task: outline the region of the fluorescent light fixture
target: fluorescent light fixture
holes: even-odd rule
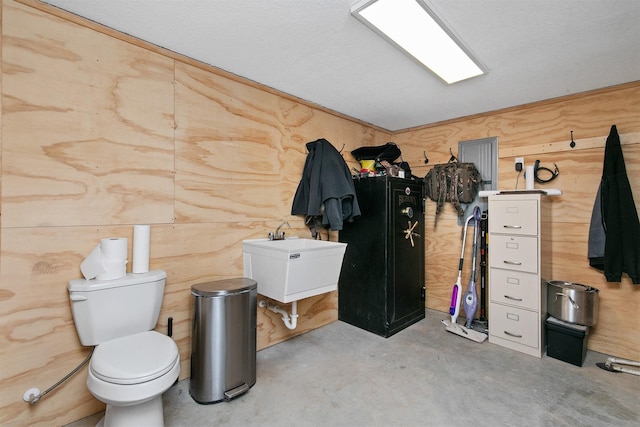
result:
[[[364,0],[353,6],[351,10],[352,15],[433,72],[444,81],[449,84],[484,74],[485,70],[471,57],[470,53],[453,34],[424,2],[420,0]]]

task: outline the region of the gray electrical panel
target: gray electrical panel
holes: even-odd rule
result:
[[[458,144],[458,158],[460,162],[474,163],[481,175],[482,179],[482,185],[478,188],[481,190],[498,190],[498,137],[490,137],[475,140],[461,141]],[[463,225],[465,220],[471,213],[476,206],[480,206],[481,212],[487,211],[488,207],[488,199],[478,197],[470,204],[465,206],[465,213],[458,221],[459,225]]]

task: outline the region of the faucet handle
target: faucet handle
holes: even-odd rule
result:
[[[279,230],[285,225],[289,228],[291,228],[290,224],[286,221],[283,221],[276,229],[274,233],[270,232],[269,235],[269,239],[272,240],[284,240],[285,238],[285,233]]]

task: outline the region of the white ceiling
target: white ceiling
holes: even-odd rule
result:
[[[434,10],[464,42],[489,70],[489,74],[448,86],[387,43],[350,14],[351,6],[359,0],[45,0],[51,4],[120,31],[289,94],[391,131],[407,128],[615,85],[640,80],[640,0],[427,0]]]

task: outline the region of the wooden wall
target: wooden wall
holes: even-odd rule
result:
[[[621,284],[608,284],[586,264],[586,230],[601,169],[604,140],[614,122],[623,136],[627,166],[637,202],[640,167],[640,83],[405,131],[393,134],[331,112],[102,27],[33,0],[2,0],[2,87],[0,150],[1,162],[0,299],[0,425],[30,426],[61,425],[96,412],[104,407],[86,391],[84,371],[32,407],[20,399],[30,387],[47,388],[76,366],[89,353],[78,341],[71,316],[66,282],[80,276],[79,264],[102,237],[132,237],[132,224],[151,223],[151,266],[169,273],[158,331],[166,331],[168,316],[174,318],[174,334],[182,359],[181,379],[189,376],[190,336],[190,286],[198,282],[242,275],[241,240],[264,236],[285,219],[293,225],[290,235],[310,236],[299,218],[289,216],[291,202],[306,158],[305,143],[323,136],[346,153],[362,145],[379,145],[395,139],[417,175],[423,176],[431,165],[423,166],[423,150],[434,163],[445,162],[459,141],[498,135],[500,150],[500,188],[514,188],[513,156],[524,156],[527,164],[538,158],[546,165],[557,162],[562,174],[553,184],[566,193],[554,201],[554,278],[580,282],[601,288],[600,322],[588,344],[592,349],[639,360],[638,291],[626,278]],[[433,228],[433,203],[427,202],[427,307],[446,312],[459,254],[459,230],[452,209],[447,209]],[[290,332],[274,313],[258,310],[258,345],[260,349],[337,320],[337,294],[332,293],[300,301],[298,328]],[[577,148],[568,148],[569,130],[574,130]],[[349,165],[356,165],[350,155],[344,155]]]
[[[311,237],[301,218],[289,214],[306,156],[305,143],[324,137],[346,153],[362,145],[378,145],[388,141],[388,133],[301,102],[138,41],[132,40],[38,3],[2,1],[2,169],[0,291],[0,425],[24,426],[62,425],[104,409],[86,390],[86,370],[32,406],[22,401],[22,394],[31,387],[48,388],[81,362],[89,350],[80,345],[73,325],[66,286],[68,280],[80,277],[79,264],[102,237],[132,237],[132,224],[151,223],[151,268],[166,270],[168,277],[158,331],[166,332],[168,316],[174,318],[174,336],[181,354],[181,379],[189,376],[190,338],[190,286],[197,282],[242,276],[242,239],[264,237],[286,219],[294,228],[286,234]],[[297,330],[288,331],[277,314],[258,309],[258,348],[262,348],[337,320],[337,296],[335,292],[300,301]]]
[[[555,162],[560,170],[560,176],[551,183],[535,185],[542,188],[560,188],[564,195],[552,198],[552,251],[550,255],[554,280],[572,281],[600,289],[599,323],[589,332],[588,349],[640,361],[640,286],[633,284],[625,274],[621,283],[607,283],[600,272],[589,267],[587,255],[587,239],[593,204],[602,173],[605,141],[614,123],[621,136],[628,177],[633,189],[636,207],[640,206],[640,82],[589,93],[451,121],[409,130],[394,135],[394,140],[402,147],[404,158],[412,164],[416,174],[423,177],[433,164],[448,162],[450,147],[456,154],[459,141],[498,136],[499,158],[499,189],[516,189],[517,173],[514,169],[514,157],[524,157],[526,165],[532,165],[538,158],[543,166],[552,168]],[[455,280],[460,249],[461,228],[450,204],[440,216],[435,227],[435,202],[427,201],[426,242],[426,273],[427,307],[446,312],[449,306],[451,288]],[[570,147],[570,133],[573,129],[575,148]],[[425,150],[431,162],[422,166]],[[518,188],[525,188],[522,175],[518,182]]]

